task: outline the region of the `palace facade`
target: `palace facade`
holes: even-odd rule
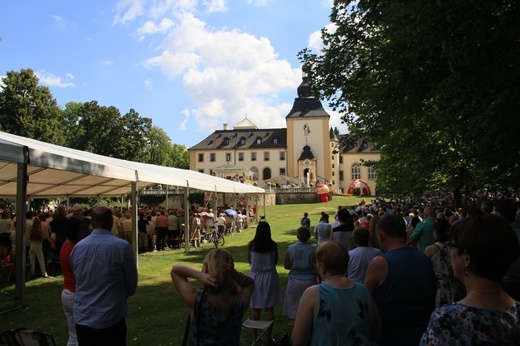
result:
[[[268,182],[276,181],[278,185],[316,186],[317,183],[327,183],[330,190],[347,194],[376,195],[376,173],[374,168],[361,165],[363,161],[377,161],[380,157],[379,151],[375,150],[371,142],[361,139],[353,140],[346,134],[336,134],[329,125],[330,116],[323,108],[321,101],[315,98],[305,76],[298,89],[298,96],[294,101],[292,110],[286,117],[286,128],[259,129],[247,117],[229,130],[225,123],[222,130],[217,130],[199,143],[188,149],[190,156],[190,169],[204,173],[242,181],[246,180],[254,182],[261,186],[266,186]],[[340,143],[350,138],[350,145],[340,151]]]

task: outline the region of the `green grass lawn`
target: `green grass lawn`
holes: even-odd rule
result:
[[[131,315],[127,317],[128,334],[127,345],[180,345],[182,340],[188,314],[185,305],[174,289],[170,276],[170,270],[173,264],[184,264],[199,269],[205,256],[214,246],[210,244],[203,244],[202,249],[195,249],[188,253],[183,250],[177,250],[139,254],[139,281],[137,293],[129,299]],[[51,279],[38,279],[28,282],[26,286],[26,307],[0,315],[0,330],[22,326],[29,329],[45,331],[53,335],[58,345],[65,345],[67,340],[67,327],[61,304],[62,277],[58,276]],[[288,271],[283,268],[283,258],[288,245],[296,241],[295,231],[299,226],[304,212],[308,212],[311,220],[311,228],[318,222],[322,211],[333,215],[339,205],[344,206],[357,205],[361,199],[357,197],[340,197],[334,196],[333,200],[326,203],[279,205],[268,207],[266,211],[266,220],[270,223],[273,239],[278,243],[280,259],[277,268],[284,289],[287,282]],[[241,233],[226,237],[225,248],[233,254],[237,270],[249,273],[246,245],[254,237],[255,228],[248,228]],[[281,315],[282,305],[275,308],[275,323],[273,337],[279,339],[285,331],[290,333],[289,320]],[[13,307],[12,299],[8,295],[14,293],[14,287],[12,283],[0,282],[0,290],[8,294],[0,294],[0,312]],[[251,337],[246,333],[242,333],[242,345],[248,345]]]

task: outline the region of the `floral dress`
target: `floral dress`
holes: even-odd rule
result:
[[[451,303],[438,308],[432,314],[427,328],[421,339],[420,345],[518,345],[520,342],[520,303],[516,302],[509,310],[504,312],[481,309],[472,307],[459,303]]]

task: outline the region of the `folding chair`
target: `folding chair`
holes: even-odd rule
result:
[[[18,345],[22,346],[56,346],[54,338],[50,334],[43,332],[23,329],[18,331],[15,335]]]
[[[273,320],[269,321],[257,320],[252,320],[248,319],[242,324],[243,328],[261,330],[261,332],[253,342],[251,346],[257,345],[257,344],[261,339],[261,337],[265,334],[267,330],[274,322]]]

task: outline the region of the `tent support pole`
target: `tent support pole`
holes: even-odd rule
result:
[[[25,306],[25,297],[26,259],[26,218],[27,206],[26,202],[27,194],[27,184],[28,180],[27,171],[28,148],[24,148],[24,163],[18,163],[17,168],[17,197],[16,201],[17,207],[16,237],[15,241],[17,254],[15,257],[15,308]]]
[[[136,265],[139,269],[138,256],[138,243],[137,220],[137,215],[138,211],[137,200],[137,195],[138,187],[137,182],[132,182],[131,200],[132,208],[131,207],[132,212],[131,216],[132,220],[132,248],[135,254],[136,258]]]

